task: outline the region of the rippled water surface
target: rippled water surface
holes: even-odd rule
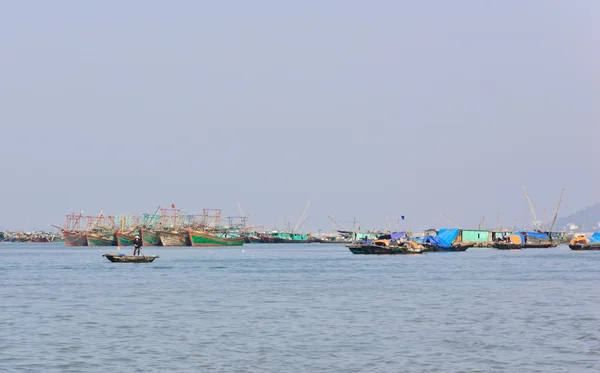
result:
[[[431,253],[420,255],[376,256],[354,255],[338,244],[248,245],[236,248],[144,248],[144,253],[161,255],[153,264],[111,263],[100,255],[106,252],[117,252],[115,248],[68,248],[61,244],[0,244],[0,370],[19,372],[586,372],[600,372],[600,252],[574,252],[565,247],[511,251],[472,249],[462,253]]]

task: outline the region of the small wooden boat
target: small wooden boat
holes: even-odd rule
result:
[[[433,245],[426,243],[422,244],[426,252],[461,252],[465,251],[469,248],[475,246],[475,242],[459,242],[453,244],[448,247],[442,247],[438,245]]]
[[[523,247],[523,245],[519,243],[505,242],[496,242],[493,244],[493,248],[501,250],[521,250]]]
[[[569,244],[569,248],[572,250],[579,251],[581,251],[600,250],[600,243],[588,243],[586,244]]]
[[[600,250],[600,233],[595,232],[590,239],[584,235],[579,235],[575,237],[570,241],[568,246],[572,250],[579,251]]]
[[[141,255],[136,255],[114,254],[109,253],[107,254],[103,254],[109,261],[114,262],[118,262],[141,263],[147,263],[152,262],[160,256],[156,255],[149,256]]]
[[[424,250],[420,247],[414,247],[410,244],[396,245],[391,245],[387,246],[371,244],[363,244],[358,243],[345,246],[354,254],[373,255],[381,255],[404,254],[421,254]]]

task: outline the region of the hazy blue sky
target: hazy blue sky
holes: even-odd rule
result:
[[[404,214],[411,230],[449,226],[437,212],[463,227],[477,227],[483,215],[488,226],[505,225],[532,220],[521,186],[525,184],[539,218],[552,216],[562,188],[566,188],[560,215],[569,214],[599,201],[600,7],[600,1],[341,1],[4,1],[0,3],[0,153],[2,157],[0,229],[51,229],[50,224],[62,224],[66,213],[83,210],[89,215],[151,212],[172,203],[190,213],[199,213],[202,208],[223,208],[223,215],[238,215],[237,201],[253,223],[282,227],[286,218],[295,227],[309,199],[311,203],[304,231],[331,230],[329,215],[335,214],[342,223],[357,218],[362,229],[380,227]]]

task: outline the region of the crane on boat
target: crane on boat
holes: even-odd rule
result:
[[[538,230],[539,232],[541,229],[540,222],[537,218],[535,214],[535,212],[533,206],[527,193],[524,184],[523,186],[523,190],[526,198],[530,207],[531,212],[533,217],[533,221],[534,229]]]
[[[564,187],[561,191],[560,197],[557,206],[552,223],[550,227],[549,232],[551,232],[556,221],[559,209],[562,199],[564,191]]]

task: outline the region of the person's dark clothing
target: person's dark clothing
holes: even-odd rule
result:
[[[134,251],[133,255],[138,255],[141,253],[142,241],[140,238],[136,237],[133,242],[134,247]]]

